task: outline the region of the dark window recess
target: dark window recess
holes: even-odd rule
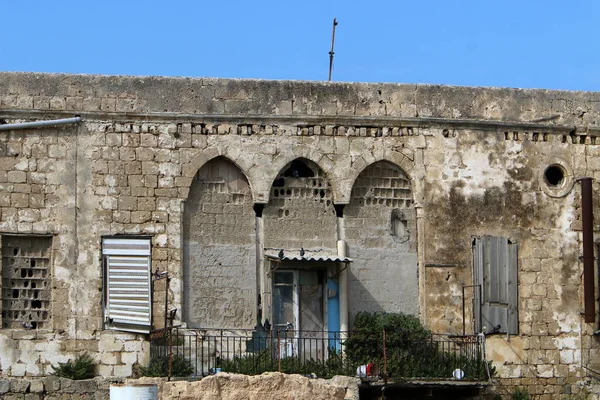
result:
[[[273,187],[284,187],[285,185],[285,179],[283,178],[277,178],[279,179],[275,179],[273,183]]]
[[[309,167],[303,161],[299,160],[293,160],[289,168],[284,171],[283,176],[286,177],[291,177],[295,178],[304,177],[302,178],[310,177],[314,177],[315,175],[314,171]]]
[[[481,332],[485,328],[485,333],[501,333],[518,334],[518,267],[517,263],[518,255],[518,245],[510,242],[507,238],[499,237],[484,236],[474,239],[473,243],[474,265],[474,283],[481,286],[481,291],[475,290],[473,310],[475,333]]]
[[[562,185],[564,181],[565,177],[565,172],[561,166],[557,165],[552,165],[546,169],[544,175],[545,179],[549,186],[558,187]]]

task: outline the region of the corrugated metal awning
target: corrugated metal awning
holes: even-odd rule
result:
[[[296,255],[291,255],[289,256],[285,255],[281,258],[276,254],[265,254],[265,257],[271,261],[284,261],[307,262],[338,262],[349,263],[354,261],[350,258],[346,257],[341,257],[337,255],[306,255],[302,256]]]

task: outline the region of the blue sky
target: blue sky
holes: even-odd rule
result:
[[[48,1],[4,0],[0,30],[0,70],[102,74],[317,80],[326,80],[333,17],[338,18],[333,80],[346,81],[416,83],[480,86],[495,86],[600,91],[600,2],[596,0],[576,1],[535,0],[475,1],[375,1],[210,1],[81,1],[62,0]]]

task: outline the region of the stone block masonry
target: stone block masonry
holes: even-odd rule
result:
[[[481,299],[471,286],[477,283],[474,241],[485,237],[502,238],[518,247],[515,279],[505,285],[516,291],[517,334],[490,334],[487,339],[487,353],[497,367],[499,379],[512,387],[545,384],[544,394],[558,399],[562,394],[596,390],[588,382],[592,370],[600,370],[596,325],[582,322],[581,230],[578,177],[600,177],[600,97],[599,93],[412,85],[0,73],[0,119],[12,123],[81,116],[82,123],[37,129],[0,130],[0,233],[2,237],[0,367],[2,376],[29,377],[48,375],[54,365],[86,351],[98,361],[102,376],[130,376],[134,364],[148,362],[148,344],[145,334],[110,330],[116,323],[106,319],[107,292],[101,243],[102,237],[119,236],[151,238],[151,270],[168,271],[172,281],[167,291],[162,283],[154,285],[153,327],[162,328],[165,298],[176,312],[175,323],[193,327],[252,327],[273,315],[272,283],[266,253],[284,249],[289,255],[336,255],[341,240],[353,261],[347,270],[349,324],[359,311],[416,313],[431,330],[443,334],[472,333],[481,322],[477,304],[484,302],[498,312],[491,317],[503,331],[510,304],[487,287]],[[333,267],[324,278],[339,284],[340,275]],[[502,281],[500,262],[487,272]],[[314,298],[335,299],[335,288]],[[594,183],[594,208],[598,211],[598,185]],[[332,312],[323,301],[319,313]]]
[[[291,395],[295,399],[323,399],[358,400],[358,379],[338,376],[330,380],[311,379],[298,375],[287,375],[279,373],[266,373],[260,376],[251,377],[240,375],[221,373],[196,382],[178,381],[167,382],[165,378],[113,379],[97,378],[86,380],[73,380],[55,377],[20,379],[11,378],[7,379],[0,378],[0,395],[2,399],[13,400],[53,400],[60,399],[83,400],[110,400],[110,385],[120,386],[155,385],[159,388],[158,395],[160,400],[207,399],[246,399],[250,400],[277,399]]]
[[[121,383],[121,380],[113,379],[96,378],[87,380],[80,380],[74,381],[69,379],[52,376],[41,378],[30,378],[26,379],[12,378],[0,378],[0,398],[8,400],[51,400],[67,398],[75,400],[109,400],[109,388],[111,384]]]

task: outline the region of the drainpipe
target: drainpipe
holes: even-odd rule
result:
[[[594,259],[593,236],[593,215],[592,192],[592,178],[586,177],[578,180],[581,185],[582,224],[583,248],[583,256],[581,257],[583,261],[584,297],[584,320],[587,324],[595,322],[595,298],[594,275]]]
[[[78,123],[82,120],[78,115],[77,117],[60,119],[52,120],[48,120],[28,122],[20,123],[8,124],[4,124],[0,125],[0,131],[10,130],[27,129],[31,129],[35,128],[53,126]]]

